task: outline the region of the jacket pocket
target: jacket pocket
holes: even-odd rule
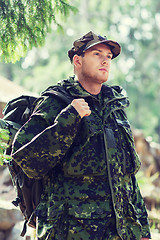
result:
[[[127,216],[132,218],[137,219],[137,215],[138,215],[135,209],[135,208],[132,203],[129,202],[127,208],[126,216],[127,214]]]
[[[128,136],[130,139],[131,140],[133,141],[133,136],[131,128],[129,122],[126,120],[124,120],[116,119],[118,126],[122,127],[122,128]]]
[[[51,221],[55,221],[59,219],[63,214],[65,211],[65,205],[64,203],[60,204],[59,203],[54,205],[53,206],[48,208],[48,215],[47,220]]]
[[[136,209],[134,205],[130,202],[129,201],[127,208],[126,216],[129,218],[133,219],[135,222],[141,226],[141,225],[138,219],[139,219],[139,218],[141,214],[140,215],[141,210],[140,209]]]
[[[138,214],[136,210],[135,209],[134,205],[130,202],[129,202],[127,207],[126,218],[126,235],[127,235],[129,239],[135,239],[140,240],[142,236],[142,226],[138,218]]]
[[[116,119],[119,129],[121,133],[121,142],[125,158],[126,162],[126,172],[129,174],[136,174],[139,169],[141,165],[140,160],[138,156],[136,151],[135,146],[134,140],[131,128],[129,122],[126,120],[124,120]]]
[[[50,205],[50,204],[44,202],[39,204],[37,211],[36,209],[37,221],[37,236],[40,238],[45,237],[54,229],[52,228],[57,228],[57,226],[63,225],[65,220],[66,212],[65,204],[63,203],[56,203],[51,206]]]
[[[95,202],[90,201],[86,202],[71,201],[68,206],[68,211],[69,215],[74,216],[74,217],[82,219],[82,218],[87,219],[94,219],[107,217],[111,217],[113,213],[113,211],[108,200],[106,200],[102,202],[99,201]]]

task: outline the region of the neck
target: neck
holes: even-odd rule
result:
[[[78,79],[79,82],[85,90],[91,94],[95,95],[99,94],[101,90],[102,84],[96,84],[89,82]]]

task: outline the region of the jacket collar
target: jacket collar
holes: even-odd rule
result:
[[[125,108],[129,106],[129,101],[127,96],[122,93],[123,91],[123,89],[121,87],[117,86],[110,86],[106,84],[103,84],[102,87],[101,92],[103,96],[104,103],[104,107],[105,106],[115,101],[120,103],[122,108]],[[86,91],[81,85],[75,78],[76,77],[71,77],[68,79],[60,82],[57,84],[63,87],[68,91],[71,96],[78,98],[78,97],[83,98],[91,98],[95,100],[96,101],[98,101],[98,99],[93,95]]]
[[[78,81],[78,80],[75,79],[75,77],[71,77],[67,80],[64,80],[58,83],[60,84],[60,85],[64,87],[67,91],[68,92],[74,97],[78,98],[79,97],[84,98],[88,97],[92,97],[92,94],[91,94],[84,89]]]

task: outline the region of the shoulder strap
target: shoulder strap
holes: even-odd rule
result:
[[[60,88],[55,88],[49,87],[48,89],[43,92],[42,92],[41,96],[54,96],[59,98],[65,102],[65,103],[69,104],[71,103],[73,99],[64,89]]]

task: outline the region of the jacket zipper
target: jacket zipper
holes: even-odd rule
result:
[[[104,125],[104,121],[103,124],[103,134],[104,138],[105,152],[105,156],[107,167],[108,175],[109,179],[109,183],[111,191],[111,195],[112,199],[113,207],[115,214],[116,217],[116,211],[114,203],[114,197],[112,185],[111,178],[110,170],[109,161],[108,151],[106,150],[108,150],[108,146],[106,138],[105,130]],[[117,226],[117,216],[116,218],[116,228]],[[118,236],[123,240],[120,235]]]

